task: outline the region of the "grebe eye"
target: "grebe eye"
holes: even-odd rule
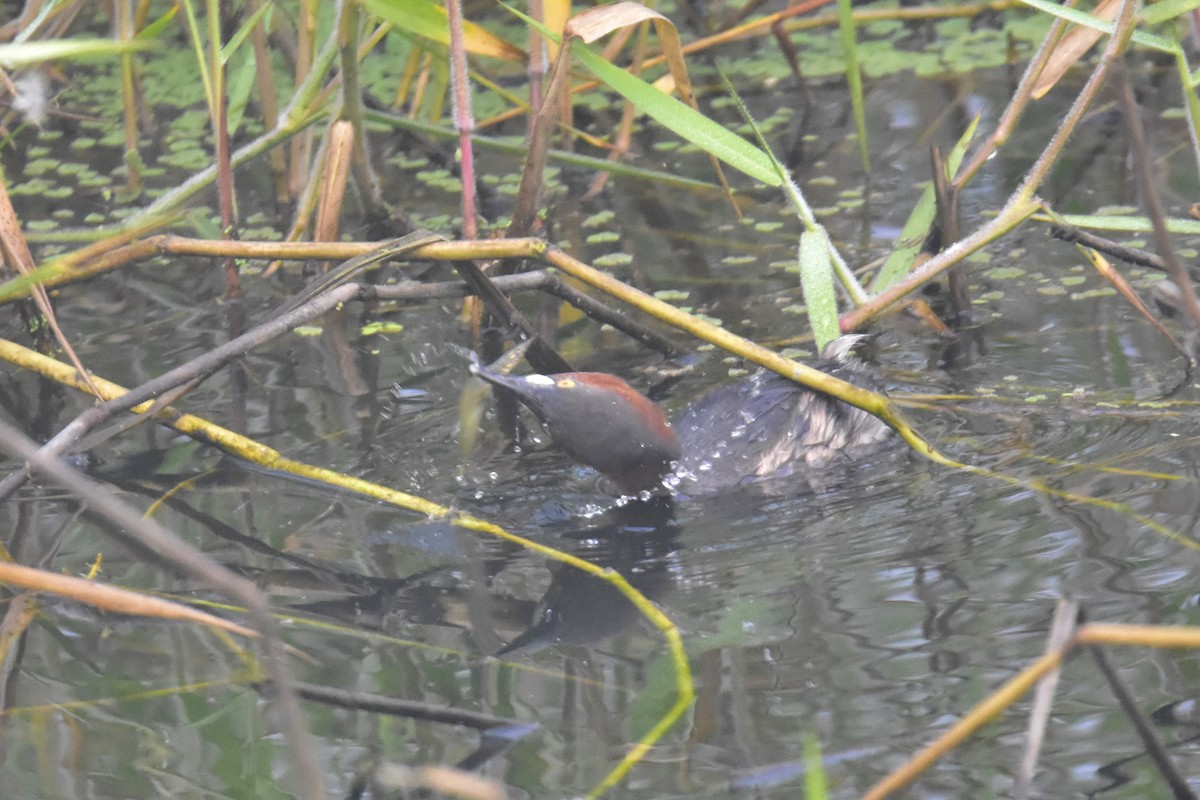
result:
[[[574,380],[567,378],[562,378],[557,383],[558,388],[568,389],[576,387],[576,382]]]

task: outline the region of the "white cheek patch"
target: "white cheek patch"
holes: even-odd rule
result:
[[[526,383],[537,386],[555,386],[555,381],[551,378],[544,375],[535,374],[526,376],[524,379]]]

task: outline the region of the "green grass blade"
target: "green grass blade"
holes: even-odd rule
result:
[[[856,31],[851,0],[838,0],[837,6],[840,40],[844,54],[846,75],[851,97],[852,108],[858,140],[858,147],[864,171],[870,172],[869,155],[862,80],[856,37]]]
[[[799,248],[799,262],[801,287],[811,327],[818,350],[840,335],[832,265],[829,251],[831,246],[823,229],[814,229],[801,232]]]
[[[1149,217],[1141,216],[1113,215],[1084,215],[1064,214],[1059,216],[1068,224],[1080,228],[1130,233],[1146,233],[1154,231]],[[1182,218],[1168,218],[1165,222],[1169,232],[1187,235],[1200,235],[1200,221]],[[1041,215],[1035,215],[1039,220]]]
[[[62,273],[62,267],[52,262],[34,270],[28,274],[15,277],[0,284],[0,304],[30,295],[33,286],[37,284],[56,277]]]
[[[449,47],[449,33],[448,20],[444,7],[429,0],[360,0],[362,7],[370,14],[394,25],[399,30]],[[467,52],[513,61],[523,61],[525,56],[519,48],[491,33],[478,24],[468,21],[465,25]]]
[[[1156,24],[1183,15],[1200,8],[1200,0],[1164,0],[1145,7],[1142,11],[1142,18],[1148,24]]]
[[[245,111],[255,84],[255,80],[259,66],[253,52],[246,52],[246,58],[238,59],[241,63],[232,67],[228,79],[227,96],[228,94],[227,125],[230,136],[236,134],[243,120]]]
[[[1189,125],[1188,132],[1194,160],[1198,169],[1200,169],[1200,97],[1192,90],[1194,85],[1191,81],[1191,72],[1186,55],[1182,50],[1176,56],[1176,64],[1181,84],[1184,107]]]
[[[64,39],[66,40],[29,42],[17,44],[0,45],[0,66],[9,69],[17,69],[49,61],[66,59],[77,60],[114,56],[145,49],[155,46],[154,42],[137,40],[121,41],[106,39]]]
[[[242,24],[238,30],[221,49],[220,55],[222,64],[228,64],[229,60],[253,30],[256,25],[274,9],[273,3],[267,2],[260,7]],[[267,20],[262,23],[267,25]]]
[[[723,126],[694,110],[684,103],[660,91],[641,79],[610,63],[580,43],[574,43],[572,51],[579,61],[608,86],[630,101],[639,110],[682,138],[760,182],[772,186],[781,186],[781,180],[766,154]]]
[[[826,800],[828,796],[828,785],[823,763],[820,744],[816,736],[810,732],[805,732],[803,739],[803,745],[805,768],[805,800]]]
[[[706,117],[675,98],[665,94],[645,81],[614,65],[593,52],[581,42],[573,42],[572,52],[580,62],[609,87],[623,96],[639,110],[680,137],[760,182],[770,186],[780,186],[782,182],[767,154],[720,124]],[[560,38],[536,21],[506,4],[499,4],[555,41]]]
[[[164,32],[170,25],[173,21],[179,9],[179,6],[172,6],[163,13],[159,18],[148,24],[135,34],[135,38],[141,40],[151,40],[156,38]]]
[[[400,3],[377,0],[364,0],[361,5],[372,15],[389,22],[408,32],[448,46],[449,38],[447,18],[443,10],[429,2],[410,2]]]
[[[205,47],[201,37],[201,29],[192,0],[181,0],[185,13],[187,31],[195,54],[197,69],[204,90],[207,106],[211,115],[216,118],[216,99],[212,80],[210,75],[208,62],[205,56]]]

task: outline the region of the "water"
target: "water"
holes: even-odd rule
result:
[[[379,313],[350,308],[346,343],[291,335],[248,356],[236,381],[226,370],[184,400],[185,408],[251,435],[292,458],[341,470],[490,519],[521,535],[619,571],[679,627],[696,681],[697,701],[614,794],[624,797],[796,797],[805,734],[820,741],[836,798],[858,795],[1041,653],[1056,598],[1079,598],[1094,621],[1181,625],[1194,621],[1200,556],[1131,518],[930,464],[898,445],[818,486],[615,508],[594,477],[570,464],[535,426],[517,455],[492,428],[465,465],[457,441],[458,399],[468,376],[453,302],[389,311],[404,331],[360,338],[357,325]],[[102,447],[97,473],[141,509],[162,498],[153,516],[227,565],[258,581],[284,613],[289,642],[309,656],[293,666],[310,683],[478,710],[539,726],[481,768],[518,797],[579,796],[595,786],[672,703],[674,678],[661,635],[606,584],[508,543],[414,514],[260,471],[148,424]],[[1061,488],[1118,502],[1189,538],[1196,524],[1194,387],[1154,403],[1184,379],[1179,356],[1061,244],[1030,223],[971,268],[979,331],[951,345],[901,315],[880,325],[876,369],[897,397],[956,394],[908,411],[919,430],[948,455],[1018,477],[1044,476]],[[3,784],[10,797],[280,796],[292,787],[273,717],[242,678],[239,656],[205,631],[100,614],[47,596],[20,650],[6,661]],[[579,245],[583,258],[632,253],[632,279],[648,288],[687,291],[679,300],[757,341],[783,341],[805,330],[795,276],[774,265],[793,255],[796,227],[769,193],[755,193],[754,223],[740,224],[720,202],[641,182],[616,180],[596,205],[556,205],[554,238],[586,243],[594,213],[612,210],[611,236]],[[796,169],[819,207],[848,201],[827,223],[853,264],[883,255],[927,173],[927,136],[949,143],[964,109],[983,110],[986,131],[1008,89],[1006,74],[985,73],[949,118],[929,98],[938,83],[890,78],[873,83],[872,143],[879,155],[870,192],[854,195],[862,181],[835,91],[820,94],[808,124],[777,133],[781,152],[803,151]],[[171,258],[60,292],[59,317],[95,373],[132,386],[227,339],[228,319],[212,264]],[[1085,655],[1069,662],[1055,705],[1036,796],[1167,797],[1099,672]],[[480,737],[466,729],[306,704],[333,797],[372,763],[443,764],[474,758]],[[80,574],[103,552],[102,580],[206,598],[203,588],[130,557],[56,489],[39,484],[3,506],[12,550],[28,561],[61,536],[53,568]],[[922,777],[917,797],[979,797],[1006,793],[1022,748],[1023,715],[1006,714]],[[1198,674],[1192,654],[1131,648],[1110,653],[1144,710],[1193,692]],[[1105,148],[1105,129],[1079,146],[1098,155],[1045,190],[1066,206],[1133,201],[1120,142]],[[618,372],[645,389],[655,382],[658,359],[592,325],[566,328],[562,350],[580,367]],[[55,430],[84,406],[76,394],[47,389],[10,366],[3,374],[3,409],[38,434]],[[963,199],[969,229],[1013,189],[1027,160],[1008,154],[990,164]],[[705,389],[744,373],[745,365],[712,353],[662,400],[674,414]],[[1022,136],[1042,142],[1059,106],[1037,105]],[[255,277],[246,278],[252,320],[276,305]],[[1194,170],[1178,168],[1168,202],[1194,194]],[[1184,141],[1180,124],[1158,120],[1160,153]],[[1184,773],[1198,775],[1195,744],[1174,749]],[[686,160],[679,171],[706,176],[702,160]]]

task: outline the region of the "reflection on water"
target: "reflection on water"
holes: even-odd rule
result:
[[[187,408],[246,430],[289,455],[448,503],[622,574],[680,627],[698,683],[696,706],[632,774],[623,796],[795,796],[805,732],[820,740],[838,796],[854,796],[1041,652],[1056,597],[1077,597],[1096,621],[1193,623],[1200,558],[1126,516],[1061,502],[1006,484],[933,466],[903,451],[879,454],[828,485],[619,506],[532,430],[517,454],[493,431],[465,467],[455,438],[458,394],[467,376],[452,304],[396,310],[403,333],[358,337],[356,321],[377,311],[350,309],[343,341],[290,337],[245,358],[244,403],[236,407],[233,379],[223,373],[185,401]],[[483,771],[528,796],[581,795],[598,781],[671,704],[674,678],[660,637],[610,585],[513,546],[370,502],[249,469],[150,425],[98,451],[95,470],[143,507],[162,497],[156,517],[268,590],[277,606],[310,621],[288,624],[290,641],[310,658],[295,665],[307,682],[476,709],[540,726],[532,735],[489,752]],[[1198,519],[1196,419],[1189,407],[1144,405],[1180,380],[1173,351],[1071,260],[1070,251],[1032,229],[998,246],[991,262],[972,267],[978,329],[949,345],[899,317],[881,330],[878,369],[895,394],[943,392],[967,396],[911,413],[920,430],[954,457],[1124,503],[1189,537]],[[204,632],[99,615],[45,598],[39,619],[6,671],[2,767],[7,797],[132,797],[194,792],[275,796],[278,741],[256,693],[240,684],[242,661]],[[689,292],[683,302],[756,339],[778,341],[802,328],[794,276],[770,265],[794,252],[794,230],[738,224],[721,204],[616,180],[605,198],[642,284]],[[224,314],[211,293],[179,288],[196,265],[175,262],[138,275],[135,291],[118,275],[60,293],[61,314],[92,370],[128,385],[225,339]],[[1082,660],[1067,665],[1038,784],[1068,793],[1141,798],[1158,784],[1101,678]],[[941,116],[945,97],[907,79],[879,83],[888,154],[863,205],[828,220],[856,263],[883,253],[879,232],[900,225],[928,163],[921,132]],[[478,760],[478,737],[457,728],[312,707],[312,718],[335,795],[371,760],[416,764]],[[4,509],[18,559],[31,560],[57,536],[56,566],[82,573],[102,550],[105,577],[122,584],[206,596],[196,587],[143,566],[110,545],[71,500],[32,486]],[[1005,792],[1020,750],[1024,719],[1010,714],[941,764],[921,783],[920,796],[973,797]],[[814,203],[832,206],[859,178],[840,118],[814,114],[779,150],[796,154],[800,177],[839,176],[813,186]],[[1148,710],[1188,694],[1197,680],[1194,657],[1167,652],[1117,651],[1112,658]],[[9,370],[0,384],[3,411],[44,437],[82,406],[79,398]],[[646,389],[653,359],[586,326],[564,330],[564,346],[582,367],[615,371]],[[1008,155],[993,162],[964,198],[968,216],[997,206],[1025,167]],[[673,412],[744,367],[712,354],[662,399]],[[993,75],[969,95],[988,123],[1007,87]],[[563,208],[556,219],[564,238],[588,239],[582,220],[600,207]],[[1117,203],[1133,191],[1116,172],[1084,182]],[[752,211],[760,221],[786,217],[764,202]],[[276,302],[252,294],[252,317]],[[586,258],[604,255],[594,242],[578,247]],[[1071,180],[1051,187],[1070,203]],[[1177,755],[1195,758],[1195,742],[1184,742]]]

